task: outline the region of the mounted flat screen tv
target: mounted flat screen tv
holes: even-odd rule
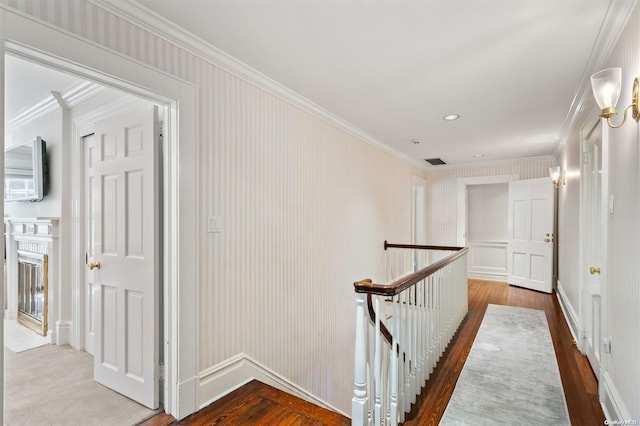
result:
[[[5,152],[5,182],[4,201],[40,201],[47,195],[48,185],[48,167],[46,151],[46,142],[39,136],[28,142],[7,148]]]

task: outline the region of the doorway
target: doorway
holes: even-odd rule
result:
[[[161,150],[157,108],[151,103],[13,56],[6,56],[6,83],[9,89],[6,133],[12,146],[24,139],[43,136],[50,155],[46,156],[49,174],[46,196],[38,203],[16,202],[5,204],[9,231],[8,260],[10,267],[10,282],[23,283],[20,256],[27,250],[42,252],[48,261],[40,273],[28,273],[29,277],[44,277],[43,283],[51,282],[51,296],[39,296],[43,306],[52,305],[51,315],[45,315],[43,323],[53,326],[37,344],[52,342],[53,347],[42,349],[53,362],[72,357],[62,347],[69,344],[81,351],[84,347],[92,357],[78,355],[78,361],[60,365],[78,367],[71,376],[80,380],[62,380],[69,389],[77,387],[92,388],[89,378],[153,410],[159,406],[159,365],[163,360],[160,333],[163,327],[160,280],[160,248],[161,208],[158,182],[162,176],[158,154]],[[108,307],[109,303],[101,303],[103,295],[110,295],[99,286],[90,287],[86,281],[76,283],[77,289],[65,284],[68,278],[62,271],[75,268],[85,268],[84,260],[93,261],[104,253],[95,254],[92,247],[84,249],[92,258],[64,255],[73,240],[85,240],[83,229],[70,230],[65,226],[72,221],[64,208],[65,201],[70,199],[70,188],[64,185],[64,170],[82,170],[83,156],[75,156],[81,163],[72,164],[63,153],[71,151],[68,129],[73,125],[91,123],[92,128],[108,121],[105,117],[113,116],[116,110],[120,116],[126,115],[126,128],[120,134],[103,125],[101,130],[110,132],[101,149],[92,150],[95,154],[89,163],[94,165],[113,148],[115,154],[108,158],[110,174],[105,181],[122,183],[116,192],[126,192],[128,197],[111,204],[126,207],[122,214],[99,215],[110,219],[126,217],[126,226],[118,225],[119,232],[106,233],[106,237],[118,236],[118,245],[127,255],[118,257],[118,267],[112,253],[105,253],[113,270],[123,270],[123,264],[135,263],[135,273],[130,272],[117,280],[102,273],[93,273],[101,283],[108,283],[110,289],[133,276],[138,276],[134,283],[145,283],[145,289],[125,286],[121,296],[129,296],[127,300],[119,300],[117,305],[125,307],[126,311],[109,313],[106,308],[100,316],[85,307]],[[94,351],[82,341],[74,341],[71,331],[75,328],[101,330],[108,344],[100,346],[105,350]],[[17,400],[7,395],[7,421],[17,421],[18,407],[33,402],[34,408],[22,412],[34,416],[46,406],[28,398]],[[29,388],[28,396],[42,393],[40,386],[35,393],[28,383],[16,383],[15,371],[7,374],[13,395]],[[21,364],[27,353],[8,356],[7,369]],[[72,293],[80,294],[90,289],[95,297],[80,298],[80,303],[71,306]],[[35,106],[14,105],[16,87],[21,89],[20,100],[35,101]],[[104,378],[104,369],[113,376],[125,363],[127,372],[116,380]],[[123,354],[125,358],[115,362],[109,358],[100,363],[97,355]],[[106,337],[122,335],[121,330],[128,336],[136,336],[134,340],[109,341]],[[77,395],[75,401],[82,406],[92,406],[92,401],[81,398],[86,393]],[[36,237],[20,231],[26,226],[38,231]],[[84,319],[83,311],[90,312],[86,321],[70,321],[73,316]],[[9,301],[9,317],[14,310],[15,294]],[[52,375],[41,375],[44,390]],[[42,228],[59,230],[42,236]],[[94,194],[100,201],[99,191],[88,190],[89,198]],[[135,220],[135,212],[149,216]],[[82,216],[88,211],[78,208],[78,214]],[[37,217],[52,217],[47,223]],[[82,90],[85,96],[74,98]],[[123,330],[115,324],[127,324]],[[89,360],[92,374],[87,374]],[[30,114],[18,112],[25,108]],[[147,411],[133,411],[148,415]],[[125,347],[124,352],[114,350]]]
[[[579,342],[580,349],[587,357],[596,377],[600,378],[601,362],[600,344],[602,336],[602,304],[603,289],[605,285],[604,270],[604,262],[606,238],[606,190],[603,184],[603,139],[601,122],[599,118],[595,122],[591,121],[583,130],[582,150],[583,154],[582,174],[583,192],[581,209],[583,213],[582,236],[583,240],[582,249],[583,258],[582,263],[581,307],[582,335]]]
[[[3,49],[0,53],[4,58],[5,52],[123,91],[165,106],[168,110],[163,158],[163,167],[167,172],[164,177],[162,195],[165,202],[162,214],[165,220],[162,232],[166,237],[162,253],[165,309],[162,314],[166,320],[165,339],[165,410],[177,418],[182,418],[195,411],[197,390],[196,313],[194,309],[180,309],[197,305],[196,194],[196,148],[196,87],[111,51],[98,49],[95,45],[72,36],[62,31],[39,23],[6,10],[0,10],[0,18],[4,18],[5,25],[0,30],[0,41]],[[81,227],[81,219],[73,208],[74,203],[70,199],[68,205],[69,222],[68,230]],[[78,177],[72,169],[64,184],[71,188],[72,197],[79,197]],[[82,241],[72,240],[69,252],[77,258],[82,256]],[[85,272],[68,266],[73,289]],[[70,303],[76,306],[82,303],[82,295],[74,291]],[[77,150],[71,150],[68,157],[79,155]],[[0,148],[4,148],[4,135],[0,139]],[[74,328],[72,334],[76,340],[78,331]],[[4,80],[4,68],[0,67],[1,76]]]
[[[475,278],[491,280],[507,281],[507,254],[506,227],[506,222],[508,206],[507,200],[508,190],[508,183],[520,179],[518,174],[508,175],[486,176],[459,178],[457,182],[457,245],[469,247],[468,275]],[[494,226],[485,226],[489,222]]]

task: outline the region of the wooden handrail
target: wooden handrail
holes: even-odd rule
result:
[[[386,296],[394,296],[421,281],[454,261],[468,252],[468,247],[456,247],[449,250],[456,250],[456,252],[416,272],[401,278],[389,284],[380,284],[374,283],[369,279],[362,280],[354,283],[355,293],[368,293]],[[407,245],[402,248],[419,248],[420,246]],[[392,247],[392,245],[387,246]]]
[[[432,250],[453,251],[458,251],[463,249],[465,247],[451,246],[444,246],[424,245],[402,244],[388,243],[385,239],[384,244],[384,249],[387,250],[387,248],[396,248],[419,249]]]

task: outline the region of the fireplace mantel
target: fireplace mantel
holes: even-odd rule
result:
[[[28,218],[10,218],[6,217],[4,221],[5,225],[6,258],[7,278],[7,302],[5,317],[11,319],[16,319],[18,312],[18,251],[48,256],[48,272],[47,276],[49,289],[48,294],[48,324],[53,325],[49,330],[50,341],[54,344],[68,344],[69,325],[59,319],[57,303],[60,298],[60,290],[58,276],[59,228],[58,230],[59,218],[48,217]]]

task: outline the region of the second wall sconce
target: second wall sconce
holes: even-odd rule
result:
[[[632,108],[632,116],[637,122],[640,118],[640,112],[638,106],[638,95],[640,82],[640,78],[636,77],[634,80],[631,105],[625,108],[622,122],[617,125],[612,125],[611,118],[617,114],[616,107],[620,94],[621,88],[621,78],[622,72],[621,68],[608,68],[595,73],[591,77],[592,90],[597,103],[601,110],[601,117],[606,119],[608,125],[612,128],[619,128],[626,122],[628,108]]]
[[[557,167],[553,167],[549,168],[550,177],[551,177],[555,188],[559,188],[560,184],[561,184],[566,187],[566,175],[564,169],[561,173],[560,166],[555,166]]]

